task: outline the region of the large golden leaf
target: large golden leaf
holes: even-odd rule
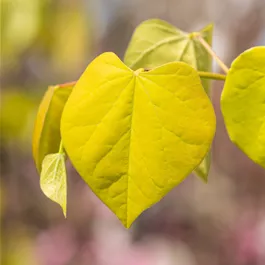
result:
[[[187,64],[180,62],[169,63],[147,72],[142,69],[133,72],[114,53],[104,53],[95,59],[87,68],[77,83],[65,106],[62,116],[61,125],[61,133],[64,146],[74,166],[86,182],[97,195],[117,216],[125,227],[129,227],[140,213],[158,201],[177,185],[197,167],[209,150],[215,131],[215,114],[210,101],[202,86],[197,72]]]

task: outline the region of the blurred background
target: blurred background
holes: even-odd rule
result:
[[[160,18],[166,20],[184,31],[196,31],[211,22],[215,23],[213,43],[213,48],[228,66],[239,53],[254,45],[265,45],[265,0],[86,0],[1,0],[1,141],[0,145],[1,159],[0,213],[1,223],[1,257],[3,265],[187,265],[265,265],[265,171],[251,161],[229,141],[220,112],[219,100],[223,82],[212,82],[213,100],[217,117],[217,131],[213,146],[213,160],[208,186],[194,176],[189,177],[156,205],[142,214],[130,230],[126,230],[109,210],[97,199],[72,167],[68,164],[68,217],[65,221],[60,207],[44,196],[39,187],[39,178],[33,162],[31,151],[31,139],[34,120],[39,103],[48,85],[77,80],[85,68],[94,57],[105,51],[112,51],[122,57],[134,29],[141,21],[151,18]],[[214,63],[214,71],[220,70]]]

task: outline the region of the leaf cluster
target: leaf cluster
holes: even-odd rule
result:
[[[213,26],[209,25],[199,32],[185,33],[164,21],[153,19],[141,23],[135,30],[124,57],[123,62],[112,52],[103,53],[92,61],[77,82],[49,87],[40,105],[36,120],[33,141],[33,154],[36,166],[41,176],[41,188],[48,197],[61,205],[66,216],[66,201],[67,185],[65,165],[66,153],[73,165],[92,190],[118,217],[125,227],[130,227],[134,220],[145,210],[160,200],[172,189],[193,172],[207,183],[211,157],[210,150],[216,127],[216,119],[210,96],[210,79],[225,80],[221,101],[221,107],[227,130],[231,140],[251,159],[258,164],[265,168],[265,127],[264,123],[265,103],[265,47],[254,47],[244,52],[235,59],[230,68],[226,67],[211,48]],[[223,75],[210,72],[214,58],[226,74]]]

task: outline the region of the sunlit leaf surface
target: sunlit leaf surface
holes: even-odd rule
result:
[[[236,58],[232,64],[227,76],[221,99],[221,107],[225,123],[230,139],[248,156],[255,162],[265,168],[265,49],[264,45],[259,47],[255,47],[244,52]]]
[[[125,227],[129,227],[140,213],[158,201],[177,185],[197,167],[209,150],[215,131],[215,115],[210,101],[202,86],[197,72],[187,64],[180,62],[169,63],[150,71],[146,72],[142,69],[133,72],[114,53],[104,53],[95,59],[87,68],[77,83],[65,106],[62,116],[61,127],[62,138],[66,151],[74,166],[95,193],[117,216]]]

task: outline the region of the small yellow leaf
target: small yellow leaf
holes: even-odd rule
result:
[[[65,106],[62,116],[61,125],[61,132],[63,143],[68,155],[74,166],[90,187],[97,195],[117,216],[126,228],[130,227],[133,221],[146,209],[161,199],[173,188],[177,185],[197,167],[209,150],[215,131],[215,114],[210,101],[202,86],[197,72],[187,64],[179,62],[169,63],[147,72],[142,69],[132,71],[114,53],[104,53],[95,59],[87,68],[77,83]]]
[[[66,216],[66,212],[67,190],[67,179],[65,165],[65,154],[57,153],[55,154],[50,154],[45,157],[42,164],[42,168],[40,180],[40,185],[43,192],[46,196],[52,200],[57,203],[62,207],[65,218]]]
[[[225,123],[230,139],[251,159],[258,164],[265,168],[265,46],[261,46],[252,48],[244,52],[236,58],[232,64],[227,76],[221,99],[221,107]]]
[[[33,151],[33,155],[36,166],[39,172],[41,172],[41,168],[42,162],[45,156],[49,154],[58,152],[61,139],[60,132],[60,125],[61,115],[65,104],[71,92],[72,92],[73,86],[50,86],[44,96],[40,105],[35,122],[32,145]]]

